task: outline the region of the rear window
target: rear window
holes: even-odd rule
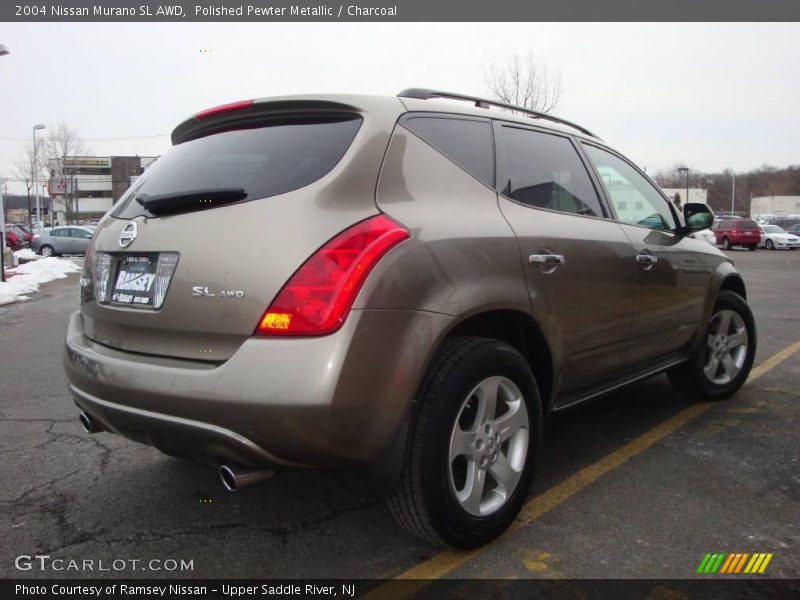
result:
[[[758,225],[753,221],[737,221],[735,225],[735,229],[746,230],[753,230],[758,229]]]
[[[262,127],[227,131],[206,136],[176,145],[153,163],[120,200],[112,215],[119,218],[129,219],[142,215],[153,216],[135,199],[137,195],[158,196],[183,193],[194,190],[229,188],[243,188],[246,194],[245,201],[278,195],[307,186],[327,174],[340,160],[352,142],[362,122],[360,116],[349,116],[310,120],[302,118],[277,123]]]

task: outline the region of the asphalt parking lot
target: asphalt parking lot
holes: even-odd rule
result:
[[[77,305],[77,275],[48,285],[29,302],[0,308],[0,476],[0,577],[296,577],[615,578],[691,578],[706,552],[773,552],[766,577],[800,578],[800,366],[800,338],[800,252],[730,252],[743,274],[758,324],[759,344],[754,377],[734,399],[714,405],[686,403],[661,376],[548,420],[537,482],[514,530],[490,546],[473,553],[442,552],[405,533],[395,524],[381,501],[360,497],[343,486],[334,474],[283,472],[267,483],[232,494],[223,491],[215,472],[106,433],[89,436],[81,430],[59,361],[68,315]],[[121,571],[17,571],[14,558],[25,553],[69,559],[193,560],[193,571],[145,571],[128,567]]]

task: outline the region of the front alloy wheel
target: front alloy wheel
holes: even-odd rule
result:
[[[703,372],[708,380],[715,385],[726,385],[736,378],[743,366],[747,357],[748,341],[747,328],[741,315],[732,310],[725,309],[715,314],[710,321],[707,339],[708,357]]]
[[[693,359],[668,372],[668,376],[675,387],[691,400],[721,400],[729,397],[741,388],[746,381],[753,364],[756,348],[756,331],[754,318],[748,305],[744,298],[729,290],[722,290],[719,294],[707,326],[703,343]]]

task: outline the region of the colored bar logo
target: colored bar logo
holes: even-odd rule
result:
[[[707,553],[698,567],[696,573],[703,574],[763,574],[767,566],[773,557],[773,553]]]

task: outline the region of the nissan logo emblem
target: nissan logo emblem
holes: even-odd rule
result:
[[[136,222],[130,222],[125,226],[120,234],[119,241],[119,245],[124,248],[130,245],[136,238],[138,234],[138,230]]]

